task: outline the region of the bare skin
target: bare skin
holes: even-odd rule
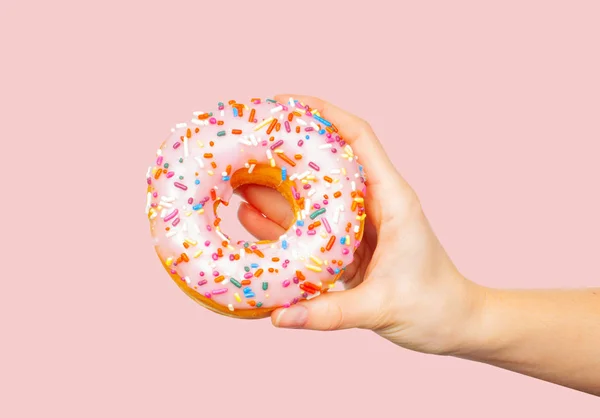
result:
[[[278,309],[272,313],[272,322],[276,327],[322,330],[357,328],[370,329],[399,346],[426,353],[454,356],[486,363],[600,396],[600,289],[523,291],[490,289],[476,284],[459,273],[434,233],[422,209],[416,194],[392,165],[375,134],[367,122],[318,98],[296,95],[280,95],[275,98],[283,103],[291,96],[316,109],[339,128],[342,135],[359,156],[367,174],[367,225],[364,238],[352,264],[347,267],[344,274],[345,291],[329,293],[286,309]],[[287,203],[277,192],[260,186],[248,185],[236,191],[248,202],[242,204],[238,212],[239,219],[248,231],[260,239],[275,239],[284,233],[293,216]]]

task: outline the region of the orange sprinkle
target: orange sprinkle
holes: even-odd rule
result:
[[[238,129],[232,129],[232,134],[238,135],[242,133],[242,130]]]
[[[300,133],[300,126],[296,126],[296,133]]]
[[[329,239],[327,244],[326,247],[327,251],[331,250],[332,247],[335,242],[336,238],[336,236],[332,235]]]
[[[296,163],[283,153],[276,153],[276,155],[291,166],[294,167],[296,166]]]
[[[256,301],[252,300],[250,300],[246,302],[248,303],[248,304],[253,307],[256,305]]]
[[[222,121],[218,121],[217,124],[218,125],[220,126],[224,124],[224,122]]]
[[[214,145],[214,141],[210,141],[209,143],[210,147],[213,147]]]
[[[159,179],[159,178],[163,171],[161,170],[157,170],[154,176],[155,179]]]
[[[228,241],[222,241],[222,243],[221,243],[223,247],[227,247],[228,245]]]
[[[294,117],[293,113],[289,113],[287,118],[290,123],[293,119],[293,115]]]
[[[353,200],[351,206],[351,211],[355,211],[357,208],[357,202]]]
[[[342,193],[338,191],[336,192],[335,192],[333,196],[335,197],[333,198],[339,198],[342,194]]]
[[[186,253],[182,253],[181,256],[181,258],[184,260],[182,261],[188,262],[189,260],[189,258]]]
[[[232,168],[232,167],[233,166],[229,165],[227,166],[225,172],[226,170],[227,175],[230,175]]]
[[[221,248],[218,248],[217,250],[217,254],[220,258],[221,257],[223,256],[223,252]]]
[[[264,254],[258,249],[256,249],[252,251],[254,252],[254,253],[261,258],[264,258]]]
[[[298,160],[302,159],[302,155],[300,154],[295,154],[294,157],[297,161]]]
[[[200,130],[197,126],[195,129],[195,133],[199,133]]]
[[[274,129],[276,124],[278,123],[277,119],[273,119],[270,124],[266,132],[267,135],[270,135],[273,130]]]
[[[324,178],[323,178],[326,182],[331,183],[333,182],[333,179],[332,178],[328,176],[324,176]]]
[[[256,113],[254,108],[252,108],[250,113],[248,121],[251,122],[255,121],[254,120],[255,114]]]
[[[279,132],[281,127],[281,124],[278,122],[275,126],[276,133],[277,132]]]
[[[241,281],[241,284],[244,285],[249,285],[251,284],[251,280],[247,279],[245,279]]]
[[[213,154],[211,153],[204,153],[204,158],[213,158]]]
[[[217,168],[217,165],[215,161],[212,161],[211,164],[212,168],[215,169]]]
[[[186,242],[183,243],[184,248],[188,249],[190,245]]]
[[[198,119],[203,120],[207,119],[211,116],[207,113],[202,114],[198,115]]]
[[[211,188],[210,194],[211,198],[213,201],[216,200],[216,192],[214,188],[212,190]]]
[[[296,276],[300,281],[304,281],[306,279],[302,272],[298,270],[296,270]]]
[[[270,142],[274,141],[274,136],[271,136],[269,139]]]
[[[231,100],[227,103],[230,105],[236,104],[236,101],[235,100]]]
[[[271,273],[275,272],[274,271],[274,268],[270,267],[272,268],[268,268],[268,272]]]
[[[215,283],[219,283],[222,282],[225,278],[225,276],[221,275],[217,277],[214,280]]]
[[[260,277],[262,274],[264,270],[261,268],[260,268],[256,270],[254,274],[255,277]]]
[[[325,248],[324,247],[320,247],[320,250],[323,254],[325,252]]]
[[[192,134],[191,130],[192,129],[188,128],[186,133],[186,137],[189,138],[191,138]]]
[[[277,257],[273,257],[272,260],[273,262],[277,262],[281,260]]]
[[[239,254],[235,254],[234,257],[235,260],[239,260],[240,259],[240,255]]]

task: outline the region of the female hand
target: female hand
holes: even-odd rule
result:
[[[434,234],[422,210],[417,196],[392,165],[375,134],[367,122],[318,98],[292,95],[302,103],[320,111],[322,116],[335,124],[343,137],[353,148],[365,170],[367,178],[367,192],[366,203],[367,223],[363,240],[355,255],[354,261],[346,267],[342,278],[347,290],[340,292],[329,292],[309,301],[304,301],[285,309],[275,310],[272,315],[273,324],[277,327],[331,330],[355,327],[370,329],[397,344],[418,351],[448,355],[458,349],[472,319],[479,308],[480,288],[460,275]],[[247,202],[240,206],[238,217],[245,228],[259,239],[277,239],[294,219],[288,204],[278,192],[261,186],[249,185],[236,190]],[[290,95],[278,95],[275,100],[286,102]]]

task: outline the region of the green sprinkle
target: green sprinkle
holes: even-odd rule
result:
[[[244,266],[244,270],[247,272],[250,272],[250,267],[246,266]]]
[[[217,136],[222,137],[220,136],[224,136],[226,135],[226,131],[224,129],[223,131],[219,131],[217,134]]]
[[[310,219],[313,220],[317,217],[326,212],[326,210],[325,208],[321,208],[310,214]]]
[[[262,302],[258,302],[256,305],[256,307],[260,308],[263,304]]]
[[[266,99],[267,102],[272,103],[276,103],[276,101],[272,99]]]
[[[183,176],[179,176],[179,179],[182,180],[185,178]]]
[[[245,247],[243,248],[248,248],[249,247],[249,243],[247,242],[245,242],[243,246]]]
[[[183,162],[183,158],[180,158],[179,161],[181,164]]]
[[[230,282],[236,286],[236,287],[241,288],[241,283],[236,280],[237,279],[232,278],[231,277]]]
[[[169,167],[169,163],[165,163],[164,166],[164,168],[168,168]]]
[[[268,282],[263,282],[262,285],[262,289],[266,291],[268,288]]]

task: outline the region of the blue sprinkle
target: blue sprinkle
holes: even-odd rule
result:
[[[234,107],[233,109],[233,113],[234,117],[238,117],[238,111],[237,107]]]
[[[332,126],[331,122],[328,121],[324,119],[317,115],[313,115],[314,119],[315,119],[320,122],[324,124],[324,125],[328,127]]]
[[[302,220],[298,220],[296,223],[297,226],[304,226],[304,221]]]
[[[258,268],[259,266],[260,265],[256,263],[252,263],[251,266],[253,268]]]
[[[324,129],[322,129],[317,132],[321,135],[322,135],[326,133],[326,130]]]
[[[253,293],[246,293],[243,295],[247,298],[251,298],[255,297],[255,294]]]
[[[281,174],[282,180],[286,180],[287,176],[287,169],[286,167],[282,167],[281,172]]]
[[[334,270],[335,274],[337,274],[341,271],[340,270],[339,268],[335,268]]]
[[[223,176],[222,179],[224,181],[229,181],[230,179],[230,177],[228,176]]]
[[[288,248],[288,244],[286,240],[283,240],[282,243],[282,247],[283,249],[287,249]]]
[[[308,136],[307,134],[305,137],[306,140],[309,140],[310,138],[309,134]]]
[[[245,287],[244,289],[243,287],[243,292],[245,293],[252,292],[252,289],[249,287]]]
[[[345,244],[346,240],[346,237],[342,237],[340,240],[341,245],[342,244]]]
[[[204,206],[201,204],[196,204],[191,208],[196,211],[201,209]]]
[[[196,185],[199,185],[200,184],[200,180],[198,179],[196,179],[195,182]]]

